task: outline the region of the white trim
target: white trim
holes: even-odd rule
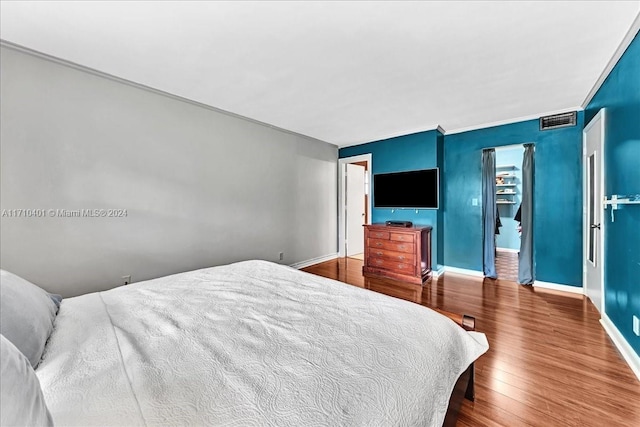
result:
[[[533,142],[524,142],[526,143],[514,144],[492,147],[497,152],[503,151],[512,150],[516,148],[522,148],[524,151],[524,144],[536,144]]]
[[[588,105],[596,94],[608,76],[640,30],[640,13],[638,13],[631,26],[618,47],[607,64],[582,104],[582,109],[586,109]]]
[[[484,273],[481,271],[465,269],[454,267],[448,266],[444,266],[443,271],[444,269],[444,273],[448,273],[447,272],[451,273],[464,275],[482,278],[484,278]]]
[[[338,253],[333,253],[326,255],[322,256],[299,262],[290,265],[288,266],[297,269],[301,269],[313,265],[332,260],[338,258]]]
[[[517,253],[518,253],[521,251],[518,249],[504,248],[496,247],[496,250],[499,252]]]
[[[396,131],[386,135],[368,137],[368,138],[364,140],[360,140],[352,142],[342,143],[337,144],[339,148],[343,148],[371,143],[404,136],[410,135],[418,133],[431,131],[438,130],[443,134],[445,133],[443,128],[438,125],[432,125],[425,127],[421,127],[413,129],[400,131]]]
[[[615,346],[621,354],[635,375],[640,381],[640,358],[608,316],[604,312],[600,321],[600,322]]]
[[[444,274],[445,270],[445,266],[440,265],[436,270],[432,270],[431,274],[433,278],[436,278]]]
[[[229,116],[247,121],[289,134],[331,144],[337,147],[337,144],[324,141],[314,137],[286,129],[264,122],[241,115],[177,95],[107,73],[70,61],[37,51],[15,43],[0,38],[0,46],[23,53],[83,72],[100,77],[159,95],[190,104]]]
[[[582,294],[582,287],[580,287],[539,281],[535,280],[533,286],[537,287],[577,294]],[[452,273],[482,278],[484,277],[484,273],[481,271],[471,270],[454,267],[446,266],[443,271]]]
[[[338,185],[339,208],[338,215],[338,257],[345,257],[345,219],[344,215],[345,209],[346,188],[345,184],[346,182],[344,178],[346,168],[346,164],[360,162],[364,161],[367,162],[367,173],[369,177],[368,215],[367,216],[369,225],[371,224],[372,218],[372,199],[373,199],[371,190],[372,176],[372,170],[373,166],[372,159],[372,153],[366,153],[368,154],[359,155],[338,159],[338,168],[339,172]]]
[[[582,157],[583,165],[583,251],[582,255],[583,261],[583,280],[582,293],[587,296],[587,263],[589,263],[587,255],[588,245],[588,234],[590,230],[590,225],[588,224],[587,211],[588,210],[587,177],[588,171],[586,134],[596,123],[600,121],[601,136],[600,151],[599,157],[596,151],[596,159],[599,158],[600,168],[600,184],[601,196],[604,196],[605,188],[605,178],[606,174],[605,165],[605,142],[606,118],[607,116],[605,108],[601,108],[598,112],[584,128],[582,133],[583,145],[583,153]],[[605,298],[604,273],[605,261],[605,250],[604,252],[606,230],[605,221],[605,207],[597,202],[595,208],[600,209],[601,239],[596,256],[596,260],[600,261],[601,302],[600,307],[596,307],[603,316],[605,313],[605,306],[604,302]]]
[[[481,124],[459,128],[447,131],[446,135],[450,135],[460,133],[493,127],[516,123],[536,119],[545,116],[576,111],[581,111],[584,109],[580,106],[555,110],[524,116],[506,119],[494,122]]]
[[[532,287],[537,287],[541,288],[554,290],[559,291],[576,294],[583,294],[583,288],[579,286],[575,286],[546,282],[535,280]]]
[[[583,106],[577,106],[566,108],[538,113],[534,114],[491,122],[468,126],[446,131],[440,125],[397,132],[383,136],[367,138],[368,140],[337,144],[339,148],[343,148],[360,145],[413,134],[423,132],[434,130],[438,130],[444,135],[449,135],[476,130],[489,128],[531,120],[546,116],[551,115],[584,110]]]

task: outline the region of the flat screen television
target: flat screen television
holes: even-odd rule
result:
[[[402,172],[381,174],[375,174],[373,178],[373,191],[374,207],[378,208],[415,209],[438,209],[439,195],[439,171],[436,167],[432,169],[418,170]]]

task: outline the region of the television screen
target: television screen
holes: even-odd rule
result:
[[[437,168],[432,169],[382,174],[375,174],[373,181],[373,190],[374,206],[377,208],[401,208],[424,209],[437,209],[439,197],[439,172]]]

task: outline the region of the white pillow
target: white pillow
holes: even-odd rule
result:
[[[27,358],[30,362],[32,367],[36,368],[41,358],[47,340],[53,329],[53,323],[58,310],[59,302],[41,288],[5,270],[0,270],[0,333],[15,345]]]
[[[29,361],[10,341],[0,334],[0,425],[5,426],[53,426],[53,421],[46,405],[39,381]]]

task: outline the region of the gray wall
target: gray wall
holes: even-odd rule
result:
[[[1,226],[1,266],[65,297],[111,288],[121,283],[121,276],[130,274],[138,281],[183,271],[248,259],[278,260],[278,252],[286,253],[282,263],[290,264],[337,252],[337,147],[208,109],[4,47],[1,51],[1,209],[127,209],[127,218],[2,217]]]

